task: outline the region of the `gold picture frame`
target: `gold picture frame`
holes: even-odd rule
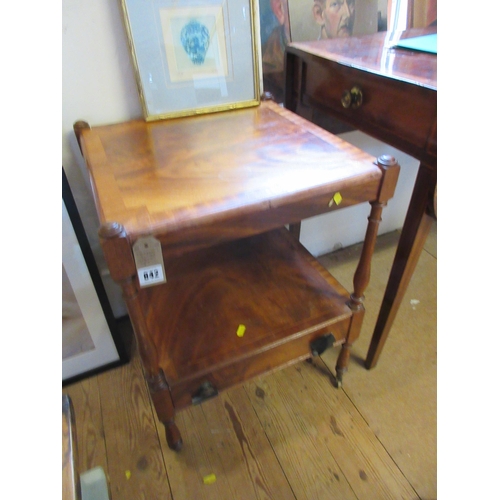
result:
[[[256,13],[254,0],[185,0],[181,2],[174,0],[122,0],[124,22],[129,41],[144,118],[148,121],[221,111],[258,105],[260,101],[260,83],[258,47],[256,37]]]

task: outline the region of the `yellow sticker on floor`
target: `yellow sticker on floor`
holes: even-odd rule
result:
[[[245,325],[241,324],[238,327],[237,331],[236,333],[238,337],[243,337],[244,333],[245,333],[246,329]]]
[[[212,473],[203,477],[203,483],[207,485],[212,484],[216,481],[216,477],[215,474]]]

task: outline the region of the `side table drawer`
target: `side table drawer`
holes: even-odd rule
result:
[[[181,409],[193,404],[193,397],[205,383],[209,382],[218,391],[222,391],[258,376],[311,357],[311,342],[325,335],[332,334],[336,341],[331,345],[338,345],[344,342],[351,318],[347,317],[340,321],[335,321],[330,325],[298,333],[272,346],[268,346],[255,352],[250,352],[238,359],[234,359],[206,373],[201,373],[192,378],[174,383],[170,386],[171,395],[176,409]]]
[[[436,120],[437,92],[393,79],[380,77],[364,71],[311,57],[303,61],[301,89],[299,99],[302,104],[322,109],[349,123],[359,129],[380,138],[407,152],[425,149],[432,126]],[[346,108],[341,103],[344,91],[349,91],[356,86],[362,91],[362,103],[358,109]],[[412,100],[407,99],[410,85]]]

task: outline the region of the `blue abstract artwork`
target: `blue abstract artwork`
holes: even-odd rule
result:
[[[188,24],[185,25],[181,31],[180,37],[181,39],[181,44],[192,62],[197,65],[200,65],[204,63],[206,54],[210,43],[209,31],[205,25],[195,20],[191,20]]]

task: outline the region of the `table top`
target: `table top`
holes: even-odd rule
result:
[[[355,37],[291,43],[287,48],[287,52],[303,51],[340,64],[420,86],[430,89],[437,90],[437,55],[425,52],[417,51],[394,47],[399,40],[436,33],[437,27],[431,27],[395,32],[381,32],[371,35]]]
[[[219,113],[152,122],[141,120],[83,129],[79,140],[89,169],[101,223],[120,223],[132,240],[144,234],[173,233],[200,223],[210,224],[232,216],[259,212],[264,220],[271,209],[325,193],[330,197],[337,190],[358,185],[360,191],[367,190],[366,196],[376,196],[381,174],[374,158],[271,101],[266,101],[255,107]]]

